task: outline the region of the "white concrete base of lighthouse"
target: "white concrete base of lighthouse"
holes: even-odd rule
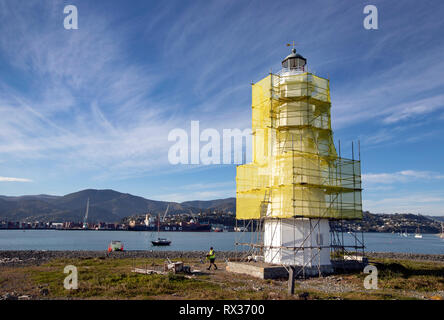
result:
[[[320,267],[325,270],[331,269],[330,250],[330,229],[328,219],[290,218],[292,219],[268,219],[264,221],[264,259],[266,263],[310,267]],[[301,245],[304,249],[298,249]],[[283,247],[291,247],[289,248],[281,248]]]

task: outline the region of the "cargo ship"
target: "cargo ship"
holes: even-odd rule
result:
[[[209,224],[201,224],[198,222],[185,222],[187,223],[167,224],[161,225],[160,231],[174,231],[193,232],[207,232],[211,231],[211,225]]]

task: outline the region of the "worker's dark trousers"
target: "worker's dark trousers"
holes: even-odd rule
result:
[[[208,270],[210,270],[212,265],[214,265],[214,266],[217,271],[217,267],[214,262],[215,262],[215,259],[208,259],[210,260],[210,264],[208,268]]]

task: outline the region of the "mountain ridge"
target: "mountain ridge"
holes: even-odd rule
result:
[[[203,210],[235,211],[235,198],[220,199],[207,201],[203,200],[181,202],[183,203],[147,199],[143,197],[132,195],[128,193],[123,193],[110,189],[86,189],[61,196],[44,195],[4,196],[0,195],[0,219],[6,220],[25,221],[40,221],[44,222],[57,221],[82,221],[85,213],[87,199],[90,198],[90,208],[88,221],[93,222],[117,222],[126,217],[130,216],[143,214],[149,212],[153,214],[157,214],[164,213],[169,204],[169,214],[187,213],[191,212],[196,213]]]

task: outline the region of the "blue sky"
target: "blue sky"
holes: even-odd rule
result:
[[[299,52],[307,58],[310,70],[331,80],[332,120],[335,142],[340,138],[344,157],[350,155],[351,141],[361,140],[364,209],[374,212],[409,212],[444,216],[444,56],[444,3],[440,1],[295,1],[73,1],[6,1],[0,3],[0,195],[51,194],[61,195],[87,188],[113,189],[153,199],[176,201],[223,198],[235,195],[235,165],[169,165],[168,150],[173,143],[166,139],[173,128],[189,129],[191,120],[199,120],[201,129],[251,128],[251,83],[262,79],[270,70],[279,71],[281,59],[289,53],[286,43],[295,39]],[[363,7],[368,4],[376,5],[379,13],[379,30],[366,30],[363,26]],[[63,7],[69,4],[77,5],[79,15],[79,30],[63,29]]]

